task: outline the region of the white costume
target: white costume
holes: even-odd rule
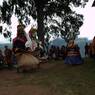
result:
[[[27,33],[26,36],[26,37],[28,41],[26,42],[25,46],[31,48],[32,51],[34,51],[37,46],[37,44],[35,40],[31,40],[31,39]]]

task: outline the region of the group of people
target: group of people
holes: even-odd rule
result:
[[[22,64],[26,64],[27,63],[23,63],[26,62],[27,60],[31,61],[29,59],[30,54],[29,56],[30,53],[30,51],[33,56],[31,56],[31,60],[32,64],[35,64],[36,61],[38,65],[39,61],[38,63],[38,57],[43,57],[45,54],[44,55],[45,51],[44,52],[43,48],[40,47],[38,43],[38,45],[35,49],[35,51],[32,51],[29,47],[25,47],[25,44],[26,40],[21,40],[23,39],[18,38],[18,35],[13,41],[13,48],[11,49],[9,49],[7,45],[6,47],[5,45],[4,56],[1,50],[0,51],[0,65],[4,64],[5,63],[10,69],[13,65],[17,64],[17,60],[20,59],[21,56],[24,55],[22,58],[23,58],[22,61],[24,61]],[[55,46],[51,46],[51,47],[48,52],[48,57],[46,58],[50,59],[54,59],[57,60],[61,58],[62,59],[63,59],[65,64],[82,64],[83,62],[82,58],[81,57],[78,45],[75,44],[73,40],[72,40],[66,45],[68,46],[63,46],[60,48]],[[28,55],[27,57],[28,59],[25,59],[26,55]],[[38,52],[38,56],[37,54]],[[33,57],[34,56],[36,57]],[[21,63],[21,60],[20,61]]]
[[[49,58],[50,58],[53,59],[51,58],[56,59],[61,59],[59,58],[63,59],[65,64],[83,64],[83,60],[80,53],[80,49],[77,44],[74,43],[74,40],[70,40],[67,45],[68,46],[63,46],[60,48],[55,46],[51,46],[50,50],[49,51]]]
[[[76,44],[75,44],[74,40],[70,40],[67,44],[67,46],[63,46],[60,48],[57,46],[51,46],[51,48],[49,50],[49,58],[54,59],[58,59],[63,58],[64,59],[64,63],[67,64],[83,64],[84,62],[82,56],[81,58],[80,50],[79,46]],[[95,37],[94,37],[90,44],[86,43],[84,48],[85,52],[85,57],[89,57],[95,59]]]
[[[61,58],[62,59],[64,59],[66,56],[66,47],[64,45],[60,48],[61,47],[57,46],[52,45],[48,51],[48,57],[49,59],[53,59],[57,60]]]
[[[23,24],[19,24],[17,27],[17,35],[13,40],[12,47],[10,50],[7,45],[6,47],[5,45],[4,56],[1,50],[0,51],[0,67],[2,67],[6,65],[11,69],[12,68],[16,65],[18,69],[19,68],[27,66],[29,67],[29,65],[39,65],[40,61],[39,59],[41,50],[42,50],[42,47],[41,47],[39,42],[39,46],[35,40],[35,29],[33,29],[31,28],[29,32],[29,34],[28,36],[24,30],[25,26]]]
[[[1,67],[3,63],[7,64],[10,69],[13,65],[13,64],[17,64],[19,68],[22,67],[28,66],[31,67],[30,65],[32,65],[32,66],[36,64],[38,67],[40,63],[40,57],[44,57],[45,56],[45,52],[43,47],[42,47],[41,43],[37,42],[36,39],[35,31],[36,31],[35,29],[31,28],[29,32],[29,35],[26,34],[24,30],[25,26],[21,24],[17,26],[17,35],[13,40],[13,48],[11,49],[8,48],[8,46],[5,46],[4,55],[4,57],[2,52],[0,49],[0,67]],[[47,59],[54,59],[56,60],[61,58],[63,59],[65,64],[70,64],[74,65],[79,64],[83,64],[83,60],[80,53],[80,49],[78,45],[76,44],[75,44],[74,40],[70,40],[67,44],[67,46],[63,46],[60,48],[57,46],[53,46],[53,44],[49,50],[48,49],[47,57],[48,55]],[[86,44],[85,47],[85,55],[90,55],[90,56],[95,58],[95,36],[93,40],[91,44],[90,42],[90,45]]]

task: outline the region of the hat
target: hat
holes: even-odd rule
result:
[[[34,28],[31,28],[29,32],[29,36],[31,37],[32,35],[33,37],[36,32],[38,30]]]
[[[30,34],[30,32],[34,33],[37,32],[37,29],[32,27],[29,32]]]

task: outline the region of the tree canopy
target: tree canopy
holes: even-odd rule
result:
[[[40,41],[44,42],[45,36],[46,34],[53,33],[57,35],[61,34],[60,35],[67,41],[70,39],[75,39],[76,37],[79,33],[79,29],[83,23],[83,16],[74,12],[72,7],[77,7],[85,5],[86,2],[88,2],[88,0],[8,0],[4,0],[2,4],[2,6],[0,6],[1,14],[1,20],[9,25],[11,24],[11,18],[13,14],[15,14],[19,20],[25,22],[26,24],[30,24],[30,20],[29,16],[33,17],[33,19],[37,20],[38,28],[37,34]],[[61,19],[61,22],[53,18],[56,17]],[[47,24],[50,23],[50,25]],[[48,35],[47,37],[49,37]]]
[[[95,7],[95,0],[94,1],[92,5],[92,7]]]

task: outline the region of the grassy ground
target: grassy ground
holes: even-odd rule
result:
[[[35,72],[36,73],[31,73],[17,74],[15,70],[11,71],[7,70],[4,70],[0,71],[0,95],[34,95],[95,95],[95,61],[91,59],[85,59],[83,65],[73,66],[68,66],[63,64],[63,61],[51,61],[48,63],[42,65],[40,70]]]

